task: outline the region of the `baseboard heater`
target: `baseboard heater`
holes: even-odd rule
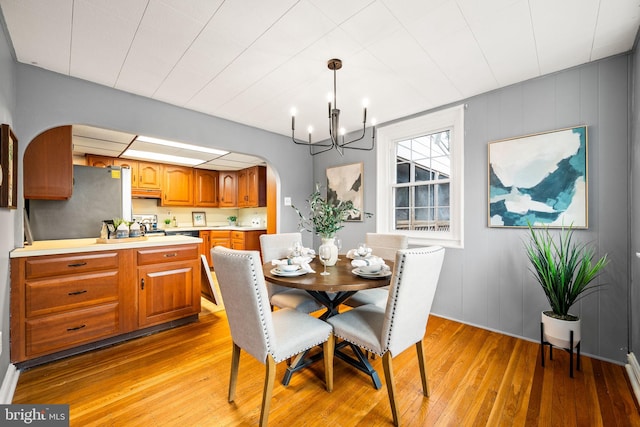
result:
[[[625,366],[634,393],[636,398],[636,402],[640,405],[640,366],[633,352],[627,354],[628,363]]]

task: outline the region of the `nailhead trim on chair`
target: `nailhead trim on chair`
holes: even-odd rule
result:
[[[259,302],[259,306],[260,320],[263,328],[264,336],[266,337],[267,351],[274,358],[275,362],[280,362],[286,359],[293,357],[302,352],[315,347],[323,343],[327,340],[319,341],[315,344],[311,345],[299,352],[291,354],[277,360],[275,359],[275,355],[269,340],[269,334],[267,334],[266,326],[266,322],[264,313],[262,309],[263,306],[260,293],[257,284],[256,267],[253,261],[252,257],[247,254],[229,253],[230,255],[235,256],[247,258],[250,260],[253,277],[253,285]],[[262,274],[262,269],[260,265],[260,274]],[[327,338],[328,340],[329,334],[328,333]]]

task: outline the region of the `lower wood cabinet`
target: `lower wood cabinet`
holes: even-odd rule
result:
[[[137,250],[137,265],[139,305],[138,310],[138,323],[140,327],[146,327],[198,313],[200,309],[200,286],[194,288],[195,277],[200,277],[199,244],[189,246],[153,248]]]
[[[182,244],[180,245],[66,254],[11,258],[11,308],[10,325],[11,361],[19,364],[33,359],[52,360],[72,353],[81,346],[86,350],[91,349],[91,345],[110,338],[116,342],[118,337],[151,327],[195,315],[200,312],[200,261],[198,244]]]

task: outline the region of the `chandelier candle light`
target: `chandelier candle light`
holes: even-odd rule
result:
[[[340,115],[340,111],[337,107],[336,84],[336,70],[342,69],[342,61],[339,59],[330,59],[327,64],[328,68],[333,71],[334,76],[333,99],[333,105],[330,97],[328,103],[328,111],[330,138],[330,142],[312,142],[312,134],[313,128],[309,125],[308,132],[308,142],[295,139],[295,109],[292,109],[291,127],[292,129],[292,140],[296,144],[309,146],[310,155],[315,155],[335,148],[342,156],[344,153],[344,149],[351,149],[371,151],[374,147],[375,141],[375,120],[372,121],[371,145],[366,147],[361,147],[349,146],[353,143],[362,140],[366,134],[367,114],[367,101],[363,101],[363,122],[362,135],[358,138],[346,142],[344,137],[345,129],[340,127],[339,123]],[[315,152],[313,147],[322,149]]]

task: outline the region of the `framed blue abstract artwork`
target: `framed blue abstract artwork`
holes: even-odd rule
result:
[[[579,126],[515,138],[495,141],[488,144],[488,227],[527,227],[530,222],[533,226],[588,228],[587,126]]]

